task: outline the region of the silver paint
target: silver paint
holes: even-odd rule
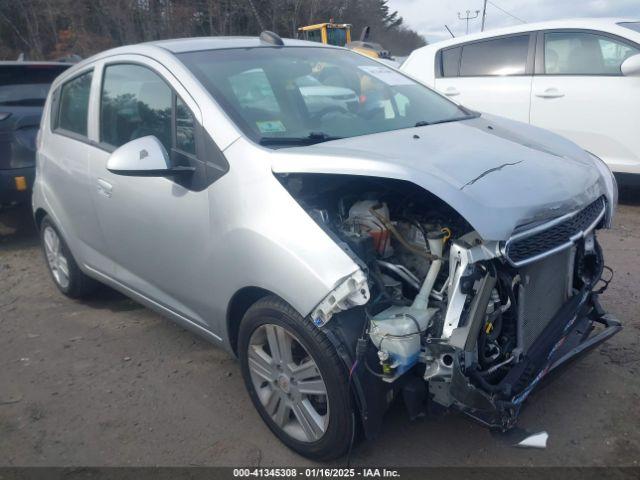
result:
[[[93,69],[87,143],[51,132],[50,97],[47,101],[41,127],[33,202],[34,213],[41,209],[51,216],[83,272],[110,285],[200,334],[231,349],[227,322],[229,306],[236,293],[255,286],[278,295],[305,317],[359,267],[309,216],[273,175],[297,172],[345,174],[400,179],[412,182],[444,200],[471,223],[490,251],[498,255],[497,242],[508,240],[516,226],[554,218],[583,207],[604,193],[614,206],[614,186],[594,158],[564,139],[534,127],[493,117],[401,130],[329,142],[303,148],[267,149],[247,139],[186,67],[171,52],[211,48],[240,48],[262,45],[255,39],[188,39],[122,47],[95,55],[68,70],[54,82],[51,92],[74,75]],[[105,65],[115,62],[134,62],[152,68],[172,86],[226,157],[231,170],[202,192],[190,191],[164,177],[130,177],[112,174],[106,167],[112,152],[99,148],[99,92]],[[286,46],[307,45],[303,42],[286,41]]]
[[[124,171],[141,171],[168,170],[171,166],[169,156],[165,148],[159,140],[153,136],[146,136],[129,142],[123,145],[112,153],[109,157],[106,167],[109,171],[113,172]]]
[[[362,175],[407,180],[422,187],[450,205],[468,221],[484,240],[507,241],[516,227],[570,213],[587,205],[603,194],[607,195],[610,205],[614,200],[614,193],[606,178],[594,167],[595,161],[589,154],[572,143],[556,135],[522,123],[484,115],[477,119],[419,127],[333,141],[302,148],[281,150],[273,161],[274,171]]]

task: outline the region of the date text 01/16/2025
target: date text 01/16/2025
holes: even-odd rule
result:
[[[277,478],[294,478],[296,477],[305,478],[400,478],[398,470],[383,468],[303,468],[237,468],[233,470],[233,476],[237,478],[266,477]]]

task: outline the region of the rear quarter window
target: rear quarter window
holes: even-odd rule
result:
[[[443,77],[454,77],[458,76],[459,72],[460,60],[461,55],[462,47],[456,47],[452,48],[446,49],[441,52],[441,60],[442,64],[441,69]]]
[[[89,97],[91,88],[92,75],[92,71],[80,75],[65,83],[60,87],[57,105],[58,109],[57,116],[57,120],[54,125],[54,129],[58,129],[75,134],[86,137],[87,132]]]

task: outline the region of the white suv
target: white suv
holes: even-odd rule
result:
[[[640,136],[637,131],[640,120],[640,22],[620,19],[580,19],[528,24],[452,39],[427,46],[413,52],[400,69],[464,105],[478,110],[503,116],[552,130],[574,141],[586,150],[602,158],[614,172],[625,174],[640,174]]]

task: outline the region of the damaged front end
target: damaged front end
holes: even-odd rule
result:
[[[473,247],[473,242],[458,241],[451,247],[450,264],[449,301],[441,336],[427,339],[424,351],[426,367],[424,377],[436,402],[445,406],[454,406],[490,427],[507,429],[515,424],[521,405],[545,376],[578,355],[606,340],[621,329],[620,323],[600,307],[598,296],[606,287],[593,291],[605,270],[602,252],[597,242],[595,231],[604,217],[605,200],[601,198],[581,211],[516,236],[494,257],[482,243]],[[511,248],[520,239],[521,245]]]
[[[600,307],[597,296],[607,287],[602,278],[606,269],[595,231],[607,222],[607,197],[601,196],[587,206],[554,219],[519,228],[507,241],[485,241],[461,216],[441,200],[409,182],[377,178],[305,174],[282,176],[281,182],[334,241],[355,260],[361,269],[341,282],[311,314],[313,321],[327,333],[345,362],[368,436],[375,435],[388,404],[396,395],[403,395],[412,417],[420,414],[426,403],[458,409],[490,427],[508,429],[515,424],[521,405],[545,376],[573,358],[609,338],[621,329],[620,323]]]

